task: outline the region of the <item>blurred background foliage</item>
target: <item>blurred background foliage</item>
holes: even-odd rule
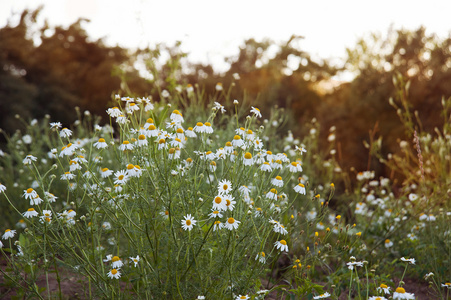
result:
[[[0,29],[0,126],[9,136],[24,126],[15,118],[18,113],[24,120],[39,119],[49,113],[51,121],[61,121],[67,126],[76,119],[75,106],[102,117],[104,122],[108,122],[105,110],[111,103],[112,94],[136,96],[150,96],[158,102],[163,88],[171,93],[190,84],[219,100],[221,93],[231,93],[232,99],[244,99],[266,112],[275,105],[284,108],[291,120],[278,129],[283,133],[289,129],[298,137],[309,135],[309,129],[303,125],[315,117],[320,125],[320,136],[326,150],[328,146],[329,127],[335,126],[336,159],[344,172],[376,170],[377,174],[394,177],[374,158],[370,158],[369,149],[365,146],[383,137],[381,154],[397,153],[401,139],[412,140],[411,133],[406,132],[395,109],[389,103],[390,98],[407,98],[408,108],[415,117],[413,126],[431,133],[435,127],[441,127],[441,98],[451,96],[451,38],[440,39],[420,28],[415,31],[390,29],[385,36],[374,34],[360,39],[352,49],[347,49],[346,63],[342,69],[325,60],[314,59],[297,45],[301,36],[292,36],[287,42],[277,45],[270,40],[257,41],[253,39],[245,40],[237,56],[226,58],[231,68],[225,73],[216,73],[211,65],[188,62],[187,53],[182,52],[178,43],[172,46],[160,44],[152,48],[133,50],[105,45],[102,40],[91,40],[83,28],[83,19],[66,28],[37,25],[36,20],[39,10],[22,12],[19,24],[9,24]],[[343,72],[355,74],[351,82],[339,81]],[[399,84],[411,84],[405,95],[399,95]],[[216,91],[217,83],[222,83],[223,91]]]

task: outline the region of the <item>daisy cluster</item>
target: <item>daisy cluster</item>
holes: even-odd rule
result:
[[[290,230],[293,223],[287,224],[283,215],[297,199],[302,199],[307,193],[301,158],[307,151],[303,145],[293,143],[281,151],[274,151],[265,145],[269,139],[264,136],[262,127],[256,127],[262,114],[257,107],[251,108],[243,126],[228,130],[215,125],[216,115],[226,113],[225,107],[216,101],[211,114],[207,119],[186,121],[181,109],[170,109],[170,105],[156,107],[149,98],[117,97],[117,106],[107,109],[112,125],[95,125],[91,137],[81,137],[76,129],[63,128],[60,122],[50,122],[50,130],[54,132],[61,144],[50,148],[44,165],[37,156],[30,154],[24,156],[22,163],[31,173],[45,165],[50,166],[42,182],[36,181],[23,189],[22,198],[30,206],[21,213],[23,227],[36,232],[64,230],[86,232],[89,241],[81,240],[82,235],[76,234],[71,247],[78,248],[87,242],[94,247],[96,255],[107,255],[100,267],[95,259],[88,266],[105,269],[105,277],[111,280],[124,278],[124,274],[139,272],[127,266],[139,266],[140,259],[145,258],[148,266],[173,260],[174,254],[181,263],[177,267],[181,271],[191,264],[191,255],[204,255],[204,252],[188,251],[191,239],[202,237],[205,249],[217,249],[217,243],[234,236],[248,239],[246,243],[239,242],[233,251],[249,258],[262,269],[269,258],[276,259],[279,253],[289,253]],[[156,245],[167,251],[159,251],[160,259],[146,255]],[[2,239],[13,239],[17,231],[6,229]],[[128,263],[115,256],[105,253],[118,253],[131,258]],[[129,252],[119,251],[121,243],[128,243]],[[7,187],[0,184],[0,192],[6,194]],[[246,298],[236,286],[238,298]],[[221,262],[220,249],[214,258]],[[83,270],[76,261],[74,270]],[[169,251],[170,247],[178,248],[177,252]],[[212,256],[195,258],[205,260]],[[144,244],[137,247],[136,240]],[[256,241],[250,248],[251,239]],[[238,280],[227,284],[237,284]]]

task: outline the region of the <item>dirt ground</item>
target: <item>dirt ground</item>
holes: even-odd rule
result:
[[[60,270],[61,285],[62,295],[62,299],[79,299],[81,300],[90,298],[82,292],[86,289],[86,282],[81,276],[64,270]],[[430,300],[437,299],[432,290],[425,282],[420,282],[409,279],[404,279],[405,284],[404,287],[407,292],[414,293],[418,300]],[[0,272],[0,299],[4,300],[8,300],[17,295],[15,290],[10,288],[6,285],[6,281],[3,274]],[[58,297],[58,284],[55,273],[49,273],[49,284],[51,297],[57,299]],[[275,292],[268,294],[266,298],[268,300],[293,299],[287,296],[282,298]],[[46,287],[46,277],[44,275],[39,277],[37,284],[40,287]],[[0,269],[4,272],[6,269],[6,262],[4,258],[0,258]],[[349,293],[345,292],[340,295],[339,300],[346,300]],[[271,284],[264,280],[262,280],[263,285],[268,286],[268,290],[272,288]],[[43,297],[47,300],[47,291],[44,291]]]

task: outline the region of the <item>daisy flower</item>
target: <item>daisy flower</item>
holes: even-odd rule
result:
[[[113,173],[113,171],[108,169],[109,168],[103,168],[102,170],[101,168],[100,174],[101,172],[101,177],[104,178],[106,178],[112,175]]]
[[[277,176],[271,180],[271,184],[272,184],[278,187],[282,187],[283,185],[283,181],[281,176]]]
[[[220,211],[216,210],[213,210],[208,216],[211,218],[222,218],[223,216]]]
[[[252,154],[248,152],[247,151],[244,155],[244,165],[249,166],[250,166],[254,163],[253,162]]]
[[[237,147],[242,147],[244,144],[244,142],[239,135],[235,135],[231,143],[232,143],[232,146]]]
[[[349,262],[347,263],[348,267],[349,270],[353,270],[354,268],[358,266],[358,267],[362,267],[363,266],[363,262],[359,262],[353,261],[351,262]]]
[[[387,298],[380,296],[372,296],[367,299],[369,300],[387,300]]]
[[[385,247],[388,248],[392,247],[393,246],[393,242],[388,239],[386,239],[384,243]]]
[[[149,137],[157,137],[159,135],[159,131],[158,130],[154,124],[150,124],[147,129],[146,135]]]
[[[143,134],[142,134],[138,136],[138,138],[137,145],[140,147],[149,145],[148,144],[148,142],[145,135]]]
[[[135,256],[137,257],[130,257],[130,260],[134,263],[134,267],[137,267],[138,265],[139,259],[140,261],[139,255]]]
[[[0,193],[2,193],[6,191],[6,186],[0,183]]]
[[[98,149],[103,149],[107,147],[108,146],[107,143],[106,143],[104,138],[99,138],[98,142],[97,142],[92,145]]]
[[[69,172],[64,172],[66,173],[62,174],[60,178],[62,179],[60,180],[70,180],[74,178],[75,176],[75,175]]]
[[[272,189],[264,196],[267,198],[271,200],[277,200],[277,190],[273,188],[274,189]]]
[[[211,161],[209,167],[209,168],[211,172],[215,172],[216,170],[216,163],[215,161]]]
[[[182,148],[183,146],[182,140],[180,138],[176,138],[170,141],[170,145],[173,147],[178,147]]]
[[[114,108],[110,108],[106,110],[107,114],[111,117],[119,117],[122,113],[118,107],[112,107]]]
[[[132,113],[139,110],[139,106],[134,103],[130,102],[126,108],[127,115],[128,114],[134,114]]]
[[[268,172],[271,172],[272,170],[272,168],[268,162],[264,162],[260,167],[260,170]]]
[[[386,286],[388,285],[382,284],[380,286],[376,288],[377,292],[379,293],[384,292],[384,294],[390,294],[390,287]]]
[[[125,184],[127,182],[128,178],[127,172],[123,170],[122,170],[115,172],[114,175],[116,177],[116,181],[115,179],[114,184]],[[134,169],[134,166],[133,167]]]
[[[218,192],[222,194],[226,194],[230,193],[232,189],[232,185],[230,181],[225,179],[218,183]]]
[[[134,147],[133,146],[129,141],[125,140],[118,148],[122,151],[133,150]]]
[[[415,258],[405,259],[407,258],[402,257],[401,260],[405,262],[409,262],[411,264],[415,265]]]
[[[4,235],[3,233],[2,239],[7,240],[5,239],[13,238],[16,233],[16,230],[14,230],[6,229]]]
[[[284,251],[288,252],[288,246],[286,241],[284,240],[279,240],[281,241],[276,241],[274,244],[277,249],[280,249],[280,251]]]
[[[36,212],[34,208],[29,208],[25,213],[24,211],[23,216],[26,218],[31,218],[37,216],[38,216],[38,212]]]
[[[400,287],[398,287],[393,294],[393,299],[415,299],[415,297],[413,293],[407,293],[404,288]]]
[[[225,143],[224,149],[225,153],[230,154],[233,152],[233,146],[231,142],[229,141]]]
[[[212,107],[216,110],[220,111],[221,113],[225,113],[226,111],[224,107],[224,106],[217,102],[214,102],[214,107]]]
[[[193,131],[199,133],[204,133],[206,129],[203,123],[201,122],[197,122],[195,127],[194,127]]]
[[[255,260],[257,260],[261,263],[265,263],[266,261],[266,257],[265,252],[260,252],[256,255]]]
[[[192,127],[190,127],[185,131],[185,135],[188,137],[192,138],[196,138],[197,136]]]
[[[62,124],[59,122],[52,122],[50,123],[49,124],[51,129],[58,129],[62,127]]]
[[[36,161],[37,159],[38,158],[32,155],[27,155],[23,160],[23,164],[26,165],[32,164],[32,161]]]
[[[274,232],[282,234],[288,234],[288,232],[282,224],[278,223],[276,223],[273,228]]]
[[[288,165],[288,167],[289,171],[293,173],[302,172],[302,168],[299,162],[292,162],[292,163]]]
[[[261,118],[262,116],[260,110],[258,108],[251,106],[251,108],[250,113],[254,114],[254,116]]]
[[[251,298],[247,295],[240,295],[236,297],[235,300],[246,300]],[[222,90],[222,85],[221,88]]]
[[[213,134],[213,129],[210,122],[205,122],[204,127],[205,127],[204,129],[205,133],[211,134],[212,132]]]
[[[226,205],[226,206],[228,210],[233,211],[234,207],[235,207],[236,201],[234,201],[234,197],[233,197],[230,195],[226,194],[225,196],[224,194],[224,198]]]
[[[111,260],[112,262],[112,266],[114,269],[118,269],[123,266],[123,262],[121,260],[118,256],[113,256]]]
[[[313,297],[313,299],[324,299],[328,297],[330,297],[330,293],[327,292],[318,296]]]
[[[441,287],[445,287],[449,289],[451,289],[451,283],[447,282],[448,283],[441,284]]]
[[[243,185],[238,189],[241,194],[241,195],[245,196],[249,196],[251,191],[251,189],[247,186]]]
[[[121,275],[120,270],[114,268],[108,272],[107,275],[110,279],[119,279]]]
[[[56,199],[59,198],[54,195],[54,194],[47,192],[45,192],[46,197],[48,198],[48,202],[52,203],[56,202]]]
[[[223,224],[218,220],[214,222],[213,227],[213,231],[219,230],[223,228],[224,226],[224,224]]]
[[[241,222],[237,220],[233,219],[235,218],[229,217],[231,218],[228,218],[226,223],[225,223],[224,227],[230,230],[237,229],[239,225]]]
[[[45,201],[41,199],[37,193],[36,196],[30,199],[30,205],[38,205],[42,203],[43,202]]]
[[[161,138],[158,143],[158,150],[167,149],[167,144],[165,139]]]
[[[194,225],[195,225],[197,221],[192,218],[191,214],[187,214],[189,215],[184,216],[184,220],[181,220],[182,227],[185,231],[188,230],[192,230]]]
[[[214,210],[223,211],[227,210],[226,202],[222,195],[220,194],[216,196],[213,201],[213,205],[212,209]]]
[[[37,196],[37,193],[34,189],[30,188],[26,189],[28,190],[24,190],[24,194],[22,195],[26,198],[24,199],[31,199]]]
[[[67,128],[63,128],[60,132],[60,137],[64,138],[68,138],[72,135],[72,131],[71,130]]]
[[[305,185],[301,183],[300,183],[294,187],[295,192],[297,192],[297,193],[305,195],[306,193]]]

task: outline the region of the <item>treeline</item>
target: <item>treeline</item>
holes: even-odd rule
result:
[[[389,98],[406,98],[412,114],[418,110],[418,119],[412,120],[424,130],[431,132],[441,124],[441,98],[451,96],[451,38],[439,39],[433,35],[427,35],[423,27],[415,31],[390,30],[385,37],[374,35],[361,39],[353,49],[349,49],[344,69],[335,67],[325,60],[317,61],[297,46],[301,37],[294,36],[285,43],[276,45],[270,40],[258,41],[251,39],[245,41],[236,57],[226,58],[231,68],[224,74],[217,74],[211,66],[190,63],[177,44],[171,47],[159,45],[153,48],[134,50],[107,46],[100,40],[91,40],[83,28],[83,19],[66,28],[36,25],[38,11],[23,11],[18,25],[9,24],[0,30],[0,127],[10,134],[20,127],[16,114],[28,120],[49,114],[53,120],[69,124],[76,119],[74,106],[102,117],[106,123],[105,109],[111,105],[112,94],[117,93],[141,96],[152,96],[154,101],[159,101],[161,89],[167,89],[170,93],[189,84],[201,87],[208,94],[215,94],[218,81],[228,91],[233,82],[232,97],[241,100],[245,94],[248,102],[268,111],[274,104],[284,108],[293,118],[281,130],[290,129],[300,137],[309,133],[305,124],[315,117],[321,127],[320,134],[326,146],[330,127],[335,126],[335,140],[338,160],[344,171],[354,166],[356,170],[377,169],[382,175],[384,171],[378,162],[368,161],[368,151],[362,142],[370,140],[370,130],[374,139],[383,135],[382,151],[386,154],[399,151],[399,139],[410,139],[409,134],[403,130],[396,111],[389,103]],[[355,78],[350,82],[339,84],[334,76],[346,71],[355,73]],[[408,94],[400,94],[399,86],[409,81],[410,85]],[[136,69],[139,64],[146,67],[146,71]],[[396,87],[393,82],[394,77],[398,78]]]

